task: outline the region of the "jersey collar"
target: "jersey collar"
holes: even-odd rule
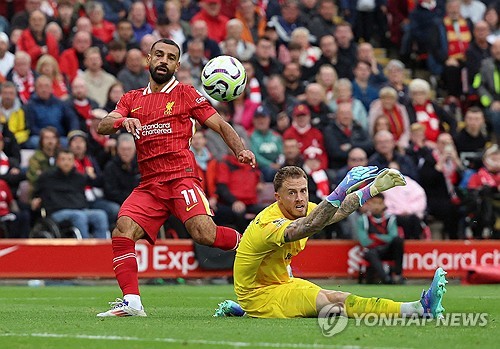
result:
[[[175,76],[172,76],[171,80],[159,91],[167,94],[170,93],[178,84],[180,82],[176,80]],[[143,94],[144,95],[151,94],[152,92],[151,88],[150,87],[150,83],[148,83],[147,87],[144,89]]]

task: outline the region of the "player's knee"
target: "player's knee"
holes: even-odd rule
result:
[[[118,218],[115,228],[112,233],[112,237],[125,237],[136,241],[141,238],[145,234],[141,227],[130,218],[125,216],[123,216]]]
[[[329,302],[333,304],[344,304],[346,298],[351,294],[347,292],[335,291],[330,291],[326,293],[326,297],[327,297]]]

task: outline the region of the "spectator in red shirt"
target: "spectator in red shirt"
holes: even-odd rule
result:
[[[78,72],[82,72],[85,68],[83,61],[84,61],[84,52],[91,46],[92,38],[90,32],[79,31],[74,35],[72,47],[62,52],[60,61],[59,63],[61,72],[67,77],[71,83],[78,74]]]
[[[236,230],[243,232],[248,225],[250,220],[266,206],[258,204],[258,191],[261,183],[260,179],[261,175],[259,169],[242,164],[238,160],[233,154],[229,154],[219,163],[217,181],[216,185],[218,198],[216,213],[213,220],[219,225],[233,225]]]
[[[59,56],[59,48],[56,39],[49,33],[44,32],[47,21],[45,14],[38,10],[36,10],[30,14],[29,21],[29,27],[23,31],[17,43],[17,50],[24,51],[30,55],[31,59],[31,65],[34,70],[36,64],[40,56],[44,54],[49,54],[58,60]]]
[[[305,104],[299,104],[294,108],[293,113],[292,125],[287,129],[283,135],[283,139],[295,139],[298,141],[301,153],[304,157],[309,148],[319,153],[317,155],[321,162],[321,169],[325,169],[328,168],[328,157],[325,148],[323,135],[320,130],[311,125],[311,111]]]
[[[101,3],[91,1],[87,3],[86,7],[86,11],[89,18],[92,24],[92,34],[99,39],[105,43],[110,42],[113,38],[115,30],[115,25],[112,23],[104,20],[104,11],[103,7]]]
[[[202,20],[207,23],[208,31],[208,38],[215,40],[218,44],[225,39],[226,35],[226,24],[229,19],[225,16],[220,13],[221,9],[221,0],[203,0],[200,4],[202,7],[201,11],[194,16],[191,22],[192,23],[198,20]]]

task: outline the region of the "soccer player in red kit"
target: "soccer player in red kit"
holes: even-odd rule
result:
[[[153,44],[147,58],[150,74],[150,81],[146,88],[130,91],[121,98],[114,111],[110,112],[99,124],[98,132],[106,135],[114,133],[120,128],[124,128],[135,136],[138,162],[142,180],[139,185],[124,202],[119,213],[116,227],[112,233],[113,267],[118,282],[123,294],[123,298],[110,303],[111,309],[96,316],[102,317],[109,316],[146,316],[141,302],[138,284],[138,272],[135,251],[135,242],[143,237],[154,244],[158,230],[171,213],[182,220],[191,236],[198,243],[227,250],[235,249],[238,245],[241,235],[233,229],[215,225],[207,198],[202,190],[193,153],[189,149],[190,141],[195,131],[195,120],[219,133],[241,162],[255,167],[255,156],[251,151],[246,149],[235,131],[194,87],[178,82],[173,74],[180,68],[180,48],[174,41],[167,39],[160,39]]]

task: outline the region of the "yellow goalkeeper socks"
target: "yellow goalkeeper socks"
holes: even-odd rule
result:
[[[346,298],[345,303],[345,311],[348,317],[354,317],[354,314],[365,314],[369,313],[378,314],[401,314],[401,307],[402,303],[393,301],[388,299],[380,298],[367,298],[356,296],[351,294]]]

